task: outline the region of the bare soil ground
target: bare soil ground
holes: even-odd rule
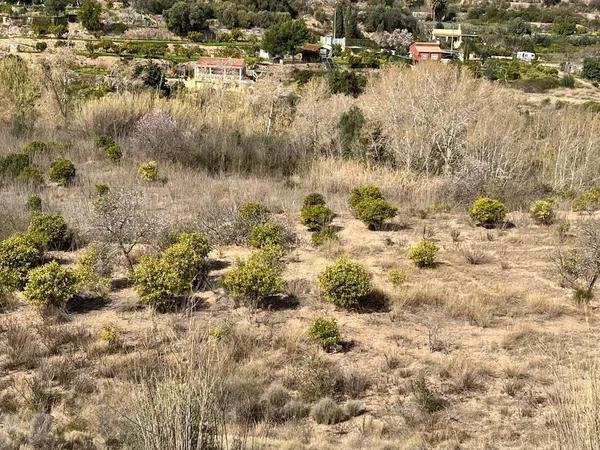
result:
[[[359,416],[336,425],[319,425],[309,418],[281,424],[262,422],[249,430],[247,439],[257,448],[507,448],[524,449],[552,447],[554,441],[552,396],[564,378],[584,369],[587,360],[598,356],[598,314],[595,303],[585,310],[574,305],[569,291],[560,287],[551,259],[558,246],[567,244],[571,236],[560,242],[556,227],[535,226],[525,213],[513,212],[509,218],[517,227],[488,230],[471,225],[464,213],[438,213],[424,218],[405,214],[393,221],[385,231],[370,231],[343,208],[333,224],[339,228],[339,242],[313,249],[309,233],[297,225],[300,244],[288,255],[285,275],[289,291],[298,302],[255,311],[233,305],[218,286],[218,279],[236,258],[246,256],[250,249],[235,247],[218,248],[212,255],[214,289],[199,294],[201,307],[191,314],[157,314],[136,307],[137,298],[131,287],[116,287],[105,304],[76,305],[64,323],[48,325],[24,302],[2,316],[2,392],[0,409],[24,422],[32,412],[22,406],[30,400],[22,382],[42,370],[52,359],[65,358],[76,370],[63,386],[56,375],[48,382],[59,391],[56,409],[66,424],[82,421],[78,431],[106,443],[107,430],[101,425],[108,398],[128,388],[128,374],[149,349],[167,348],[180,339],[184,330],[198,327],[205,329],[230,326],[243,331],[244,345],[254,346],[251,356],[238,362],[240,377],[263,378],[259,384],[282,383],[314,352],[357,380],[355,392],[345,393],[346,397],[359,399],[364,409]],[[319,298],[317,275],[339,255],[346,255],[368,266],[375,287],[387,301],[365,312],[339,310]],[[37,348],[38,357],[28,363],[16,363],[8,339],[7,324],[26,325],[30,331],[41,326],[83,330],[90,340],[78,350]],[[306,328],[316,316],[334,316],[348,345],[344,352],[326,353],[306,341]],[[409,246],[425,235],[438,243],[440,264],[436,268],[420,270],[412,267],[406,256]],[[430,382],[431,390],[444,401],[444,408],[431,414],[423,411],[415,397],[414,380],[421,375]],[[100,337],[107,325],[117,328],[121,343],[118,349],[107,350]],[[410,281],[396,288],[387,281],[388,270],[397,267],[407,270]],[[68,263],[76,259],[74,252],[53,255]],[[85,395],[77,390],[85,377],[91,378]],[[565,212],[562,217],[575,223],[580,219]],[[477,265],[467,262],[466,256],[476,254]],[[290,210],[287,219],[299,221]],[[301,396],[292,384],[291,393]]]

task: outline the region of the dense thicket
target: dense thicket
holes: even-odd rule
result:
[[[182,92],[170,98],[160,98],[154,91],[107,95],[99,99],[77,102],[78,120],[68,124],[72,138],[83,142],[99,136],[109,136],[119,141],[124,157],[133,158],[137,166],[145,161],[174,162],[213,173],[235,173],[288,176],[300,172],[316,159],[324,157],[350,159],[422,177],[443,180],[442,196],[465,204],[480,195],[513,199],[525,203],[553,191],[582,191],[594,187],[600,166],[600,117],[575,107],[561,109],[543,108],[531,113],[521,107],[515,92],[496,83],[474,78],[469,71],[452,67],[424,65],[411,69],[389,66],[350,95],[336,94],[326,79],[313,78],[297,92],[293,87],[282,88],[265,81],[257,84],[252,93],[210,92],[195,94]],[[34,69],[8,60],[4,71],[16,71],[19,80],[8,79],[8,85],[32,86],[33,94],[15,99],[14,91],[0,89],[3,104],[10,105],[1,116],[7,132],[14,132],[16,120],[19,133],[50,133],[54,126],[41,118],[36,124],[35,120],[41,113],[40,88],[36,83]],[[81,163],[73,160],[80,176]]]

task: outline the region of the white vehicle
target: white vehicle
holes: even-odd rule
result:
[[[517,52],[517,54],[516,58],[520,60],[527,61],[531,62],[536,60],[536,54],[532,52],[528,52],[522,51],[521,52]]]

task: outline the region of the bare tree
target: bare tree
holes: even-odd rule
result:
[[[2,107],[0,111],[0,120],[9,123],[16,134],[22,133],[32,128],[38,115],[37,106],[41,93],[38,73],[23,59],[17,56],[11,55],[0,59],[0,103]]]
[[[40,64],[44,85],[54,100],[62,117],[65,122],[68,120],[77,100],[76,78],[73,69],[75,62],[75,55],[69,51],[63,51],[56,56],[52,61],[46,59],[42,60]]]
[[[557,254],[556,261],[557,268],[562,280],[563,285],[567,286],[573,289],[575,293],[575,299],[579,302],[586,302],[593,298],[593,291],[600,275],[600,220],[592,219],[581,224],[578,240],[576,248],[570,249],[565,251],[559,250]]]
[[[338,145],[335,141],[337,137],[337,126],[342,112],[350,107],[352,101],[350,97],[344,96],[331,96],[326,81],[320,78],[314,78],[307,83],[301,91],[293,126],[289,131],[295,139],[314,154],[325,154],[332,157],[336,152]]]
[[[143,197],[139,193],[125,190],[114,190],[98,196],[93,204],[93,229],[99,233],[98,239],[117,245],[127,262],[129,269],[133,271],[133,264],[130,254],[137,245],[146,242],[150,242],[151,238],[155,235],[158,228],[158,223],[156,217],[150,214],[144,207]]]

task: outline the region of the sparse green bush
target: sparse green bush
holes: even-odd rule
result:
[[[70,160],[64,159],[60,159],[62,160],[57,160],[51,163],[48,174],[49,180],[57,183],[62,186],[67,186],[72,182],[76,175],[76,170],[74,164]]]
[[[583,77],[593,81],[600,81],[600,57],[597,56],[593,57],[591,56],[584,59],[583,65],[582,72]]]
[[[112,259],[109,250],[106,246],[98,244],[92,244],[83,252],[74,268],[74,272],[77,278],[78,283],[77,288],[78,292],[84,292],[103,297],[109,292],[111,284],[112,264]]]
[[[23,168],[17,177],[17,180],[21,182],[36,185],[43,183],[43,177],[41,172],[38,166],[34,165],[30,165]]]
[[[27,199],[25,206],[25,209],[30,212],[40,212],[42,209],[42,201],[38,194],[31,194]]]
[[[247,202],[240,207],[238,211],[237,222],[242,234],[248,236],[254,227],[258,225],[265,225],[271,218],[271,211],[264,205],[257,202]]]
[[[485,226],[493,226],[503,221],[509,209],[499,200],[486,197],[479,197],[472,205],[469,211],[469,216],[480,225]]]
[[[63,249],[66,243],[68,236],[68,230],[67,225],[62,215],[37,212],[32,215],[28,229],[28,232],[33,236],[40,240],[44,248],[57,249]]]
[[[24,296],[27,301],[38,308],[46,308],[63,309],[66,303],[76,292],[77,278],[71,269],[63,267],[55,261],[53,261],[44,265],[34,269],[28,274],[28,278],[24,292]]]
[[[15,270],[6,267],[0,266],[0,310],[5,308],[12,294],[19,289],[20,282],[19,275]]]
[[[576,288],[573,293],[573,297],[574,301],[578,306],[587,305],[592,300],[594,296],[593,291],[589,290],[586,288]]]
[[[0,158],[0,177],[11,179],[16,179],[23,169],[24,169],[30,165],[30,159],[28,155],[21,153],[11,153],[4,156]]]
[[[157,182],[160,178],[158,167],[158,163],[155,161],[149,161],[140,165],[138,169],[138,175],[140,179],[146,182]]]
[[[111,145],[113,145],[115,142],[112,136],[104,134],[100,134],[102,135],[97,135],[94,140],[94,142],[95,146],[99,149],[104,149]]]
[[[400,286],[404,284],[408,281],[408,275],[405,270],[398,268],[393,268],[388,271],[388,280],[392,285],[396,286]]]
[[[279,246],[283,247],[285,243],[285,231],[281,225],[274,222],[269,222],[263,225],[255,225],[251,231],[249,239],[249,244],[253,247],[260,249],[269,246]]]
[[[376,230],[381,229],[385,221],[395,216],[397,212],[397,208],[393,207],[386,201],[378,187],[373,185],[367,185],[360,187],[354,188],[351,193],[348,203],[357,218],[367,225],[369,229]]]
[[[573,75],[567,74],[560,79],[559,84],[561,87],[568,88],[572,89],[575,88],[576,82],[575,78]]]
[[[325,199],[323,195],[319,193],[310,193],[304,198],[302,208],[308,207],[310,206],[325,205],[326,203]]]
[[[319,317],[312,322],[308,330],[308,335],[311,340],[326,349],[334,348],[340,344],[341,338],[338,326],[334,318],[328,319],[330,318]]]
[[[446,405],[446,403],[442,397],[432,388],[427,380],[422,375],[413,381],[412,385],[413,395],[418,406],[425,412],[430,414],[442,410]]]
[[[551,199],[537,200],[531,207],[530,212],[532,218],[537,224],[544,225],[550,225],[554,222],[555,218],[555,213],[553,207],[555,202]]]
[[[318,231],[330,224],[334,217],[334,213],[324,204],[319,204],[315,205],[307,205],[302,207],[301,212],[301,223],[307,227],[310,231]]]
[[[111,135],[97,135],[94,141],[95,145],[98,149],[103,151],[106,158],[114,162],[119,162],[122,157],[122,149],[114,140]]]
[[[320,400],[311,408],[310,415],[316,423],[321,424],[331,425],[345,421],[347,417],[343,409],[331,398],[327,397]]]
[[[437,263],[436,257],[439,250],[438,246],[433,242],[429,240],[423,239],[412,247],[409,251],[408,256],[411,261],[418,267],[422,268],[427,267],[434,267]]]
[[[145,256],[135,268],[133,275],[134,287],[142,302],[143,303],[157,310],[167,310],[172,306],[175,298],[185,293],[189,288],[189,284],[181,276],[177,269],[178,268],[161,257]]]
[[[202,282],[207,271],[207,263],[206,258],[210,250],[207,237],[201,233],[181,233],[174,239],[174,243],[166,249],[160,257],[144,257],[134,271],[134,286],[142,302],[158,310],[166,310],[173,305],[173,300],[182,295],[193,290]]]
[[[100,339],[107,344],[109,349],[115,349],[122,345],[119,329],[116,325],[112,323],[108,323],[102,327],[100,334]]]
[[[118,144],[114,143],[104,148],[104,153],[107,159],[114,162],[118,162],[121,160],[123,153],[121,148]]]
[[[208,268],[206,259],[211,249],[206,235],[202,233],[193,232],[191,233],[182,233],[176,236],[174,243],[164,251],[163,256],[167,264],[173,267],[178,274],[180,278],[195,288],[204,281]]]
[[[39,242],[37,242],[29,233],[18,233],[0,242],[0,266],[16,271],[23,282],[29,270],[41,264],[42,260],[43,252]]]
[[[237,261],[235,265],[223,278],[223,285],[227,293],[235,299],[243,302],[253,307],[257,307],[269,297],[282,293],[284,289],[284,281],[281,275],[282,267],[278,264],[274,262],[274,253],[262,250],[252,253],[246,261]]]
[[[107,194],[110,190],[110,187],[106,184],[96,184],[95,187],[96,195],[99,196],[103,196]]]
[[[352,189],[350,197],[348,202],[351,209],[356,213],[356,209],[357,205],[367,199],[384,199],[383,195],[378,187],[374,185],[368,185],[359,187]]]
[[[41,155],[46,154],[55,148],[60,147],[64,147],[67,145],[60,143],[36,140],[34,140],[25,145],[22,150],[22,153],[32,157],[37,155]]]
[[[591,213],[598,210],[600,207],[600,188],[597,188],[590,191],[582,193],[573,199],[571,206],[573,211],[581,213],[586,212]]]
[[[388,203],[385,199],[379,198],[367,198],[356,205],[355,211],[357,218],[363,222],[371,230],[381,230],[385,221],[394,217],[397,213],[397,209]]]
[[[338,238],[335,228],[327,226],[322,229],[312,234],[311,241],[314,246],[320,246],[327,242],[332,241],[336,241]]]
[[[371,291],[371,285],[368,272],[363,265],[345,258],[340,258],[319,275],[319,279],[320,285],[326,300],[340,307],[350,307],[358,305],[361,299],[368,295]]]

